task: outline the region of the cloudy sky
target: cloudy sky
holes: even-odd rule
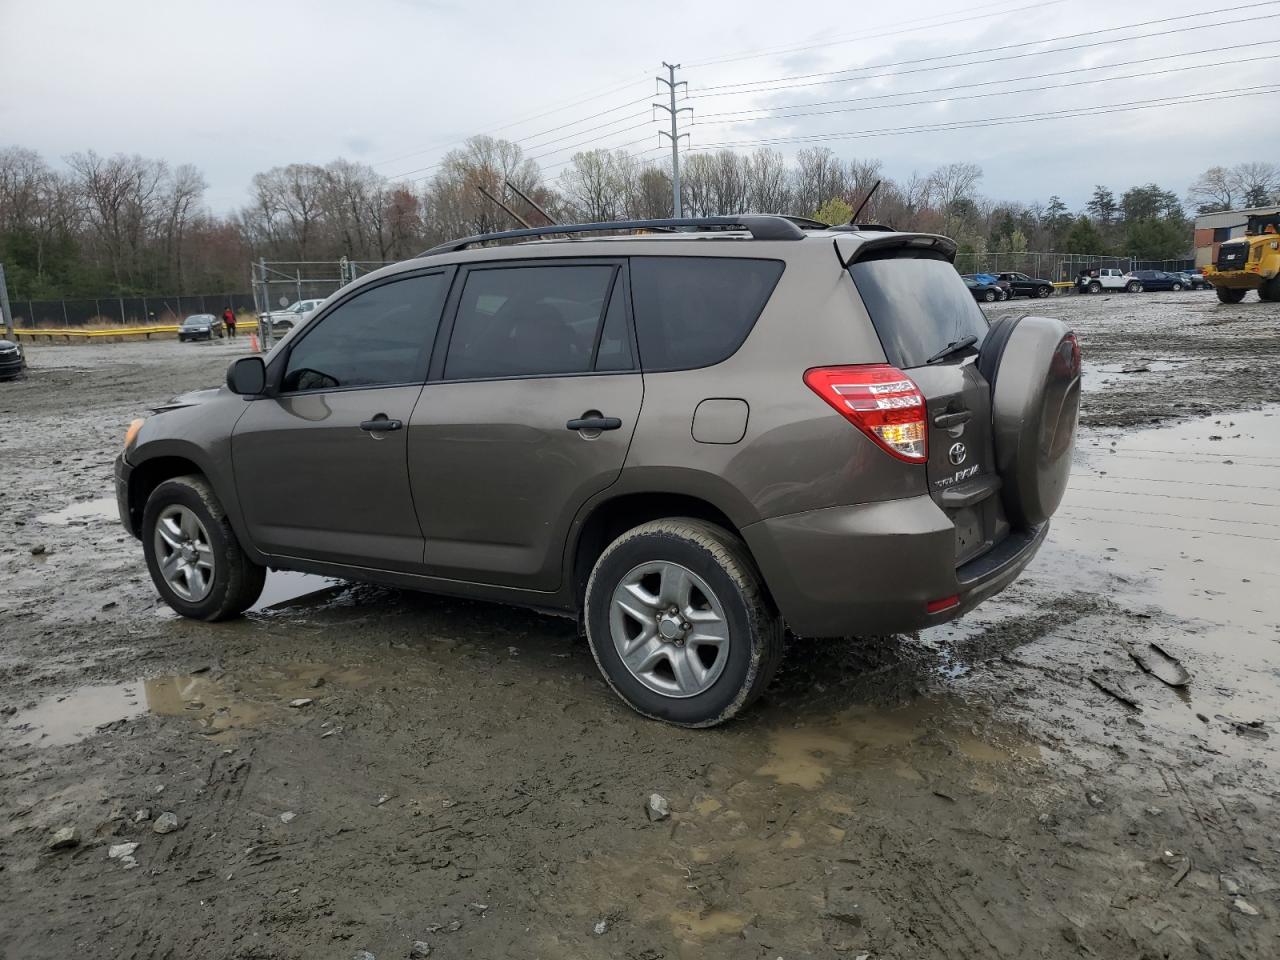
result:
[[[645,156],[660,156],[653,77],[663,60],[682,64],[692,112],[691,148],[768,143],[789,155],[805,146],[826,145],[845,158],[879,157],[894,178],[956,160],[980,164],[986,196],[1030,202],[1057,193],[1078,209],[1097,182],[1121,189],[1151,180],[1179,193],[1207,166],[1280,156],[1280,2],[1222,5],[1184,0],[1150,2],[921,0],[909,5],[768,0],[468,2],[413,0],[203,2],[0,0],[0,146],[27,145],[53,161],[73,151],[128,152],[199,166],[208,182],[207,204],[222,213],[244,204],[251,175],[272,166],[344,157],[368,163],[389,177],[427,178],[442,154],[468,135],[484,132],[519,141],[553,180],[575,150],[622,145]]]

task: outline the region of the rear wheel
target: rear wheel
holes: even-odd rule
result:
[[[1174,292],[1180,292],[1183,288],[1182,283],[1174,283],[1170,289]]]
[[[989,290],[984,292],[983,299],[987,302],[994,302],[997,298],[995,291]]]
[[[1053,290],[1052,286],[1046,285],[1038,286],[1035,294],[1040,298],[1046,298],[1051,295]]]
[[[1258,291],[1260,299],[1267,302],[1280,302],[1280,273],[1277,276],[1265,282],[1259,287]]]
[[[685,727],[708,727],[728,720],[757,698],[771,680],[782,655],[783,625],[765,593],[762,580],[742,540],[718,526],[688,517],[642,523],[615,540],[598,559],[587,584],[585,610],[588,641],[598,666],[611,688],[639,714]]]
[[[1231,304],[1235,304],[1242,301],[1247,291],[1242,288],[1230,288],[1218,286],[1214,288],[1220,302]]]
[[[1136,293],[1144,291],[1141,283],[1137,281],[1130,281],[1125,288],[1129,293]]]
[[[148,569],[162,598],[178,613],[195,620],[218,621],[239,615],[259,598],[265,581],[266,569],[252,562],[243,551],[221,505],[205,478],[190,474],[162,482],[149,496],[144,510],[141,536]]]

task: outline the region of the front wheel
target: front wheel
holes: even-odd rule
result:
[[[1100,283],[1096,281],[1094,281],[1089,284],[1088,288],[1089,292],[1093,294],[1097,294],[1102,291],[1102,287]]]
[[[1143,291],[1143,287],[1142,284],[1136,281],[1130,281],[1125,288],[1129,293],[1138,293]]]
[[[597,560],[586,589],[585,616],[589,645],[599,668],[612,689],[638,713],[684,727],[709,727],[729,720],[760,695],[770,681],[782,656],[784,626],[768,598],[760,575],[743,542],[729,530],[692,518],[672,518],[639,525],[615,540]]]
[[[993,291],[989,290],[984,293],[983,297],[984,301],[989,302],[994,302],[997,298],[997,294]]]
[[[1247,291],[1242,288],[1215,287],[1215,291],[1220,302],[1230,304],[1236,304],[1242,301]]]
[[[254,603],[262,592],[266,570],[247,558],[216,495],[203,477],[188,474],[162,482],[149,496],[144,510],[141,536],[147,565],[159,594],[180,615],[199,620],[216,621],[235,617]]]
[[[1280,302],[1280,273],[1278,275],[1264,282],[1258,289],[1259,298],[1265,302]]]
[[[1174,283],[1170,289],[1174,292],[1179,292],[1183,289],[1182,284],[1178,283]]]
[[[1045,285],[1037,288],[1036,295],[1040,298],[1046,298],[1052,294],[1053,290],[1052,286]]]

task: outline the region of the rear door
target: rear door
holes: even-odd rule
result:
[[[612,483],[620,473],[641,407],[644,386],[636,364],[626,273],[621,260],[567,260],[482,264],[465,269],[455,285],[448,328],[442,331],[430,377],[409,423],[408,464],[413,493],[425,537],[425,572],[441,578],[549,591],[559,587],[564,545],[572,518],[583,502]]]
[[[986,319],[950,263],[930,251],[917,248],[892,248],[852,264],[849,271],[879,336],[889,362],[908,374],[926,398],[928,425],[927,476],[931,497],[956,525],[956,565],[983,554],[1007,535],[1008,527],[997,495],[1000,488],[992,448],[990,388],[976,365],[976,352],[989,331]],[[941,350],[970,336],[977,338],[972,347],[930,363],[930,359]]]

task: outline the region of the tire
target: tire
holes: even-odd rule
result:
[[[639,714],[680,726],[694,728],[710,727],[729,720],[756,699],[771,681],[782,656],[784,630],[746,546],[737,536],[711,523],[691,518],[672,518],[640,524],[613,541],[598,558],[587,583],[584,616],[591,653],[610,687]],[[623,659],[622,646],[638,641],[650,654],[633,669]],[[695,615],[705,620],[704,636],[723,635],[722,643],[693,644],[699,632]],[[674,597],[683,611],[673,618],[663,606]],[[689,633],[680,635],[681,621],[695,623]],[[668,628],[677,636],[669,640],[663,632]],[[685,683],[677,675],[678,664]]]
[[[983,298],[985,302],[995,302],[997,298],[997,294],[993,291],[989,290],[984,292]]]
[[[1183,288],[1182,284],[1178,283],[1174,283],[1170,289],[1174,292],[1180,292]]]
[[[1261,301],[1268,302],[1280,302],[1280,273],[1277,276],[1264,282],[1258,289],[1258,294]]]
[[[1099,294],[1102,290],[1102,285],[1097,281],[1093,281],[1088,286],[1088,291],[1093,294]]]
[[[151,493],[144,508],[141,535],[148,570],[161,597],[176,612],[188,618],[213,622],[233,618],[253,604],[261,594],[267,571],[245,555],[218,499],[205,479],[195,474],[165,480]],[[167,577],[161,566],[170,558],[177,558],[178,566],[195,567],[194,571],[180,577],[181,569],[173,572],[174,579],[183,581],[176,587]],[[174,540],[193,543],[192,548],[175,549]],[[183,588],[191,592],[187,597],[182,595]],[[202,582],[207,580],[207,586],[201,591]],[[156,529],[164,522],[163,532]]]
[[[1137,281],[1131,281],[1126,285],[1125,290],[1130,293],[1138,293],[1143,292],[1143,285]]]
[[[1236,304],[1241,302],[1244,298],[1247,290],[1240,288],[1215,287],[1215,291],[1220,302],[1230,304]]]
[[[1047,298],[1053,293],[1053,286],[1045,286],[1043,285],[1036,288],[1036,296],[1039,298]]]

